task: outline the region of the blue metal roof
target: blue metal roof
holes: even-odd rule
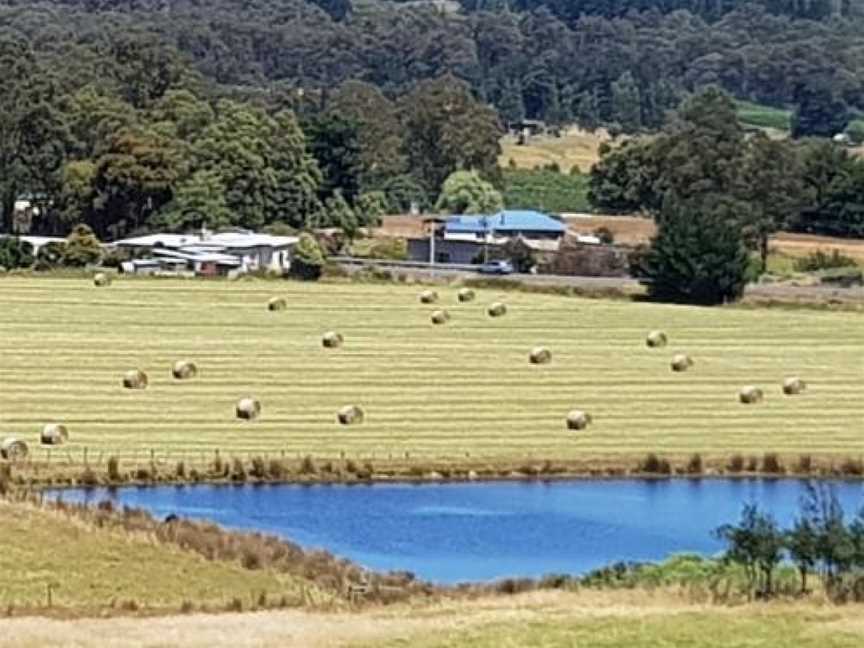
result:
[[[447,233],[475,233],[480,234],[493,230],[497,232],[520,231],[527,231],[557,233],[564,233],[567,225],[543,213],[532,211],[505,210],[492,215],[461,215],[448,218],[445,225]]]

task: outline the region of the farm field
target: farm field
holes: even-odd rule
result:
[[[474,303],[458,304],[455,288],[441,288],[438,306],[419,304],[417,286],[325,284],[268,281],[220,282],[169,280],[121,280],[101,290],[85,279],[5,278],[0,280],[0,436],[14,435],[30,443],[34,459],[49,459],[49,450],[37,445],[42,424],[59,421],[70,427],[71,443],[51,451],[55,459],[80,459],[86,447],[91,461],[114,455],[128,461],[212,459],[212,454],[334,457],[425,460],[567,459],[661,453],[802,452],[864,454],[864,328],[860,313],[799,310],[703,309],[480,290]],[[251,423],[234,418],[235,401],[253,394],[264,406],[261,418]],[[335,411],[349,403],[364,407],[367,421],[357,426],[338,426]],[[183,358],[197,362],[201,374],[192,381],[174,381],[169,372],[173,361]],[[573,407],[591,412],[595,422],[585,432],[566,431],[564,419]],[[798,374],[811,385],[805,396],[784,397],[779,387],[784,376]],[[123,390],[121,375],[134,367],[150,374],[147,390]],[[766,402],[745,407],[736,400],[739,388],[750,383],[765,389]],[[679,350],[691,354],[696,365],[686,373],[671,373],[668,361]],[[643,342],[647,332],[659,327],[671,337],[667,349],[648,349]],[[540,343],[552,350],[551,364],[529,365],[528,352]],[[343,349],[322,349],[321,335],[332,328],[346,336]],[[506,317],[489,319],[484,308],[499,299],[510,307]],[[447,307],[453,320],[435,327],[428,318],[435,307]],[[275,294],[287,298],[288,310],[269,313],[266,301]]]
[[[563,173],[569,173],[573,167],[578,167],[582,173],[587,173],[599,159],[599,151],[600,145],[611,140],[609,135],[603,128],[591,133],[574,126],[564,132],[560,138],[549,135],[532,136],[525,145],[518,145],[516,136],[508,135],[501,139],[502,152],[499,158],[499,166],[505,169],[511,165],[511,159],[518,169],[533,169],[557,163]]]

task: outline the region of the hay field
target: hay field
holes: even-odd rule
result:
[[[0,436],[14,434],[29,442],[37,460],[49,452],[37,445],[42,424],[57,421],[69,426],[71,443],[51,451],[54,457],[79,459],[86,446],[91,460],[115,454],[125,460],[149,461],[150,453],[173,460],[209,460],[217,448],[226,456],[252,454],[329,457],[433,459],[558,459],[662,453],[765,451],[864,454],[864,317],[861,313],[796,310],[703,309],[479,290],[475,302],[458,304],[455,287],[441,287],[439,304],[419,304],[417,286],[297,283],[277,281],[214,282],[171,280],[121,280],[101,289],[85,279],[0,278]],[[260,399],[264,411],[258,421],[240,421],[234,417],[235,401],[250,394]],[[586,432],[567,432],[564,418],[573,407],[591,412],[595,422]],[[363,406],[367,418],[361,426],[339,426],[335,412],[347,403]],[[783,377],[797,373],[811,385],[807,395],[791,398],[780,394]],[[122,389],[122,373],[135,367],[149,373],[150,385],[143,391]],[[169,371],[178,358],[196,361],[200,375],[191,381],[174,381]],[[765,403],[747,406],[738,403],[738,389],[749,383],[765,389]],[[670,372],[669,361],[678,350],[690,353],[696,365],[683,375]],[[643,338],[654,328],[664,329],[671,341],[665,349],[647,349]],[[542,344],[552,350],[551,364],[529,365],[530,348]],[[323,349],[320,336],[330,329],[345,335],[341,349]],[[497,299],[508,303],[508,315],[492,320],[484,308]],[[288,310],[269,313],[266,301],[275,294],[287,298]],[[429,314],[442,306],[453,316],[446,325],[433,326]]]
[[[572,126],[559,137],[548,135],[532,136],[525,145],[518,145],[515,137],[509,134],[501,139],[502,152],[499,158],[499,165],[503,168],[509,168],[511,159],[519,169],[532,169],[556,163],[564,173],[569,173],[573,167],[577,167],[583,173],[588,173],[593,165],[599,160],[599,149],[601,144],[612,141],[609,135],[603,128],[591,133]]]

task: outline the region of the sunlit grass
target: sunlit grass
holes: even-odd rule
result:
[[[53,460],[105,457],[148,460],[151,452],[191,462],[210,457],[216,448],[227,454],[334,457],[438,459],[483,458],[576,459],[594,454],[778,452],[864,453],[864,325],[860,313],[681,307],[480,290],[476,301],[460,305],[454,288],[438,288],[442,299],[435,307],[419,304],[416,286],[284,283],[280,282],[121,281],[99,290],[86,280],[15,278],[0,279],[0,432],[25,438],[40,460],[49,452],[37,445],[42,424],[59,420],[70,428],[71,443],[51,451]],[[234,402],[249,394],[262,400],[263,416],[251,424],[234,418]],[[579,407],[592,413],[595,423],[584,433],[567,432],[564,422],[568,410]],[[338,407],[356,403],[367,411],[364,425],[345,428],[335,422]],[[169,373],[173,361],[183,358],[197,362],[201,374],[194,381],[176,382]],[[151,376],[147,391],[123,390],[122,373],[138,367]],[[806,396],[783,397],[780,382],[787,375],[798,374],[811,386]],[[754,407],[738,404],[738,389],[750,383],[765,389],[765,402]],[[669,359],[679,350],[692,355],[696,365],[684,375],[670,372]],[[554,356],[550,365],[530,366],[527,353],[538,343],[548,346]],[[671,341],[666,349],[647,349],[643,338],[652,329],[664,329]],[[321,335],[331,329],[345,335],[345,347],[331,351],[321,347]],[[446,326],[432,326],[428,315],[437,307],[447,307],[453,318]],[[498,299],[508,302],[508,316],[491,320],[485,306]],[[265,304],[273,294],[287,297],[288,310],[268,313]]]

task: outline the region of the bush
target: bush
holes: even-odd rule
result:
[[[811,272],[838,268],[853,267],[857,265],[854,259],[841,253],[838,249],[835,249],[829,254],[821,250],[817,250],[805,257],[795,261],[794,266],[795,270],[802,272]]]
[[[295,278],[314,281],[320,278],[325,264],[325,258],[318,243],[313,236],[307,233],[302,233],[294,251],[294,255],[291,262],[290,274]]]
[[[123,480],[119,470],[119,461],[116,456],[112,456],[108,458],[107,465],[107,473],[109,481],[113,483],[120,482]]]
[[[703,473],[703,462],[700,454],[696,453],[691,456],[688,462],[687,467],[687,473],[693,475],[697,475]]]
[[[84,224],[75,226],[66,241],[63,251],[62,265],[74,267],[82,267],[98,263],[102,256],[102,248],[99,240],[90,227]]]
[[[0,239],[0,266],[9,270],[17,268],[31,267],[34,262],[33,249],[30,244],[15,237],[9,237]]]
[[[734,454],[730,459],[728,463],[727,468],[730,472],[737,473],[743,471],[744,467],[744,457],[739,454]]]
[[[598,237],[603,244],[610,245],[614,244],[614,234],[609,228],[604,226],[594,229],[594,235]]]
[[[654,474],[671,474],[671,466],[668,460],[662,458],[653,453],[649,453],[639,465],[639,471],[643,473]]]
[[[785,472],[785,470],[777,454],[775,453],[765,453],[762,460],[762,472],[769,474],[779,474]]]

